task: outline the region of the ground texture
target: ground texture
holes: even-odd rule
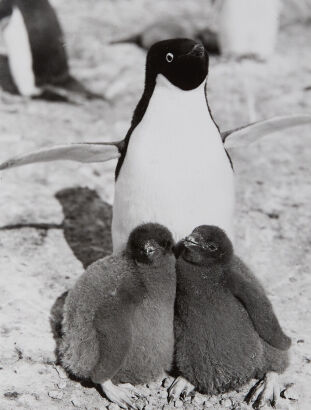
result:
[[[0,174],[0,226],[11,224],[48,224],[42,227],[0,231],[0,409],[83,409],[116,408],[94,390],[70,380],[55,362],[55,344],[49,320],[51,309],[58,297],[73,284],[88,263],[109,251],[110,241],[101,233],[109,228],[111,209],[104,201],[112,202],[115,163],[87,165],[64,162],[29,166]],[[282,399],[278,408],[310,409],[311,403],[311,306],[310,253],[311,187],[310,183],[311,161],[311,127],[301,127],[269,138],[237,152],[234,157],[238,198],[236,217],[237,251],[253,268],[266,287],[282,325],[293,341],[290,367],[282,377],[282,387],[294,383],[295,391],[289,394],[292,399]],[[205,1],[162,1],[109,1],[53,0],[65,29],[73,74],[91,89],[106,95],[110,102],[93,101],[74,106],[30,101],[4,93],[0,93],[0,161],[15,154],[53,144],[78,141],[119,140],[125,135],[133,109],[142,90],[145,53],[133,45],[108,45],[110,40],[129,35],[155,20],[176,19],[189,29],[203,27],[209,17]],[[216,120],[223,130],[249,121],[244,82],[254,96],[256,119],[295,112],[311,112],[310,25],[310,2],[286,2],[288,11],[283,13],[282,29],[276,54],[268,64],[230,62],[220,58],[211,58],[208,92],[209,101]],[[240,402],[247,391],[247,386],[243,391],[209,398],[197,394],[192,401],[178,402],[174,406],[189,408],[237,409],[247,407]],[[145,409],[168,409],[166,390],[157,383],[142,387],[141,391],[147,395],[150,404]]]

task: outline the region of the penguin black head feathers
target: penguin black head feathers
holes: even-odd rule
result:
[[[173,239],[171,233],[164,227],[158,224],[152,223],[147,223],[140,226],[133,230],[129,237],[127,248],[134,260],[139,263],[156,265],[160,264],[164,256],[171,252],[173,245]]]
[[[147,56],[146,71],[146,82],[153,82],[158,74],[162,74],[174,85],[183,90],[191,90],[197,88],[206,78],[208,71],[208,55],[203,45],[193,40],[187,39],[172,39],[158,42],[153,45],[150,49]]]
[[[233,255],[233,247],[231,241],[223,230],[216,226],[202,225],[195,228],[192,233],[188,236],[176,246],[175,251],[176,255],[181,256],[187,261],[198,265],[202,265],[219,263],[223,264],[229,262]]]

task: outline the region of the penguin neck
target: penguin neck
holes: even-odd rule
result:
[[[187,294],[204,295],[208,297],[215,293],[218,289],[224,285],[226,281],[224,272],[220,264],[215,264],[207,266],[192,264],[182,258],[181,257],[178,261],[176,269],[177,269],[177,286],[182,292]]]
[[[207,102],[205,94],[206,79],[197,88],[190,90],[183,90],[172,84],[166,77],[159,73],[156,78],[155,85],[152,97],[152,103],[154,104],[158,101],[160,102],[159,107],[164,109],[162,110],[167,110],[168,103],[171,110],[175,109],[179,111],[181,103],[184,106],[188,105],[193,108],[194,103],[196,107],[199,104],[207,108]]]
[[[176,279],[175,266],[176,262],[175,258],[172,254],[171,256],[164,258],[161,262],[154,266],[136,265],[136,269],[137,269],[139,273],[138,275],[139,279],[144,285],[146,291],[150,297],[162,295],[161,298],[167,299],[167,297],[171,298],[173,294],[175,298],[176,283]]]

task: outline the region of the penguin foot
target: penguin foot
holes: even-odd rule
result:
[[[102,389],[105,394],[110,401],[116,404],[123,409],[131,409],[140,410],[141,406],[135,401],[144,397],[129,383],[121,384],[117,386],[113,384],[110,380],[109,380],[101,384]]]
[[[280,390],[278,381],[278,377],[277,373],[273,372],[269,372],[260,380],[253,386],[245,398],[246,403],[250,405],[250,402],[254,400],[252,407],[255,409],[263,408],[265,406],[269,405],[275,407],[277,401],[280,396]]]
[[[177,400],[181,397],[181,398],[185,398],[187,396],[194,390],[194,386],[184,378],[179,376],[174,381],[168,390],[168,403],[173,402]]]

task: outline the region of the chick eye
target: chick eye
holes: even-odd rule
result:
[[[170,63],[173,61],[174,57],[175,56],[171,53],[167,53],[166,56],[166,60],[169,64]]]
[[[217,250],[218,248],[216,244],[211,242],[209,243],[208,244],[208,249],[213,252]]]

